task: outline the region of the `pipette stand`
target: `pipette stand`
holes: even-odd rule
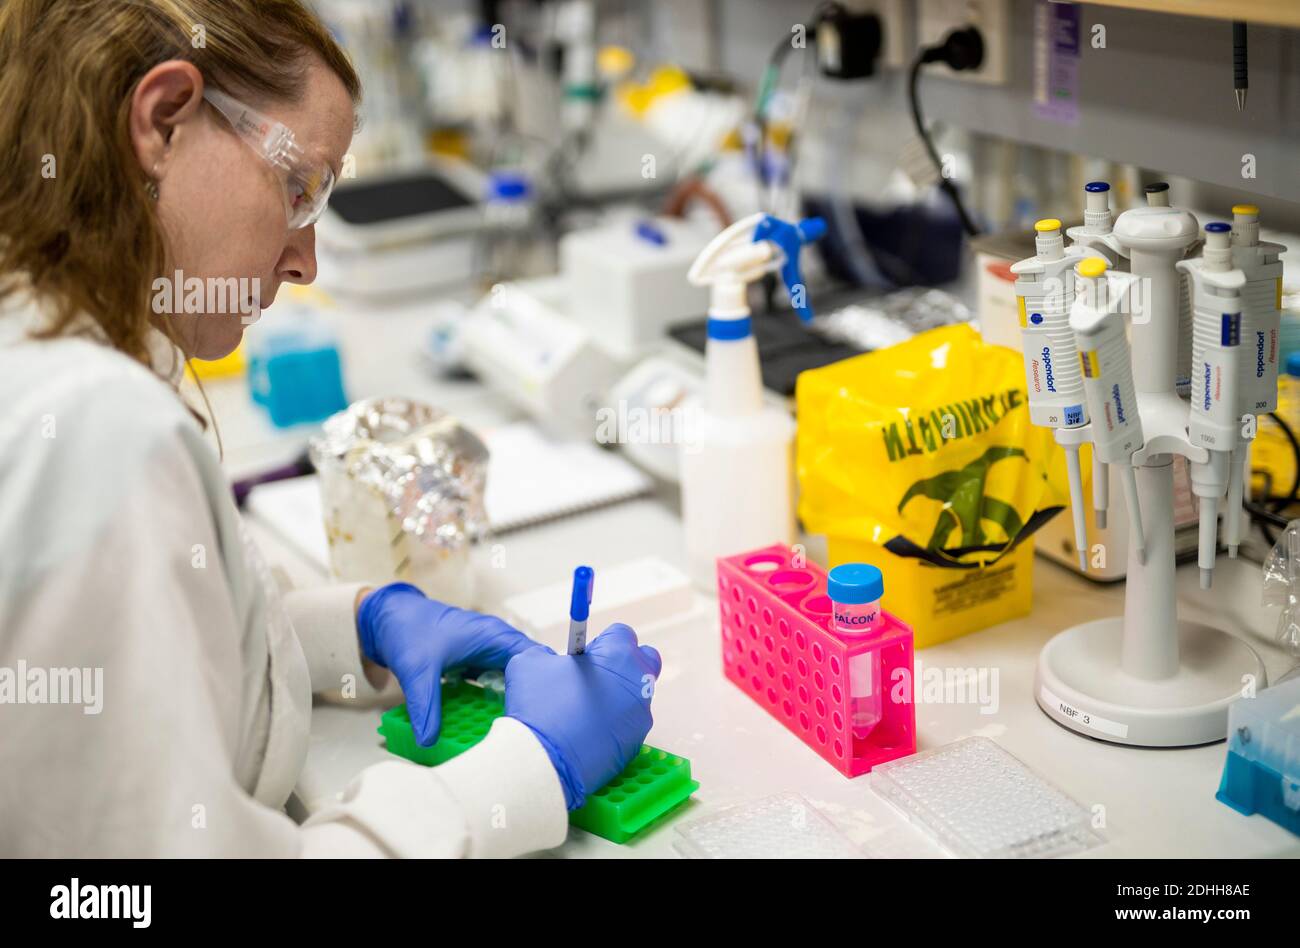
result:
[[[1179,343],[1180,279],[1174,265],[1198,235],[1195,219],[1184,211],[1162,208],[1180,215],[1175,227],[1161,220],[1159,230],[1149,227],[1151,207],[1123,213],[1114,225],[1117,236],[1128,247],[1140,297],[1130,312],[1133,371],[1145,443],[1133,456],[1146,541],[1145,561],[1129,546],[1124,616],[1096,620],[1068,628],[1053,637],[1039,654],[1034,696],[1047,715],[1072,731],[1107,742],[1146,747],[1192,746],[1226,739],[1228,706],[1249,686],[1265,687],[1264,667],[1251,647],[1222,629],[1177,617],[1174,538],[1173,458],[1177,454],[1196,464],[1208,461],[1208,451],[1188,441],[1189,405],[1176,391]]]

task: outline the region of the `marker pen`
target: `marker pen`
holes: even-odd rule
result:
[[[570,620],[567,655],[580,655],[585,651],[587,626],[594,585],[594,570],[587,566],[579,566],[574,572],[570,609]]]

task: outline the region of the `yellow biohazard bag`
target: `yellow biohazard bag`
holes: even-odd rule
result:
[[[1030,424],[1022,357],[1011,349],[985,343],[968,324],[933,329],[904,343],[802,373],[797,380],[797,468],[801,491],[799,514],[808,531],[827,534],[830,563],[865,562],[881,567],[885,578],[884,608],[913,626],[916,646],[924,647],[1028,613],[1032,604],[1033,532],[1063,508],[1068,496],[1047,472],[1060,458],[1051,430]]]

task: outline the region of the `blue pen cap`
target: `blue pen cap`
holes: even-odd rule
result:
[[[586,565],[575,568],[570,611],[570,618],[576,621],[585,621],[589,618],[590,604],[592,600],[594,583],[594,570]]]
[[[529,180],[527,176],[519,172],[508,170],[497,170],[489,173],[487,181],[487,196],[489,200],[512,202],[522,201],[530,196],[531,188]]]
[[[667,236],[662,228],[652,220],[641,220],[636,223],[634,232],[638,238],[648,243],[658,246],[666,246],[668,242]]]
[[[883,598],[883,575],[880,569],[869,564],[850,563],[837,566],[830,570],[828,578],[828,595],[831,600],[838,603],[853,605],[873,602]]]

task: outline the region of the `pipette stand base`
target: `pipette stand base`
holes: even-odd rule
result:
[[[1188,621],[1177,622],[1179,662],[1174,675],[1153,681],[1127,674],[1122,667],[1123,618],[1117,616],[1070,627],[1052,638],[1040,653],[1035,680],[1035,697],[1042,710],[1057,723],[1086,736],[1113,743],[1147,747],[1180,747],[1223,741],[1226,737],[1228,708],[1248,686],[1265,687],[1265,671],[1256,653],[1246,644],[1220,629]]]

